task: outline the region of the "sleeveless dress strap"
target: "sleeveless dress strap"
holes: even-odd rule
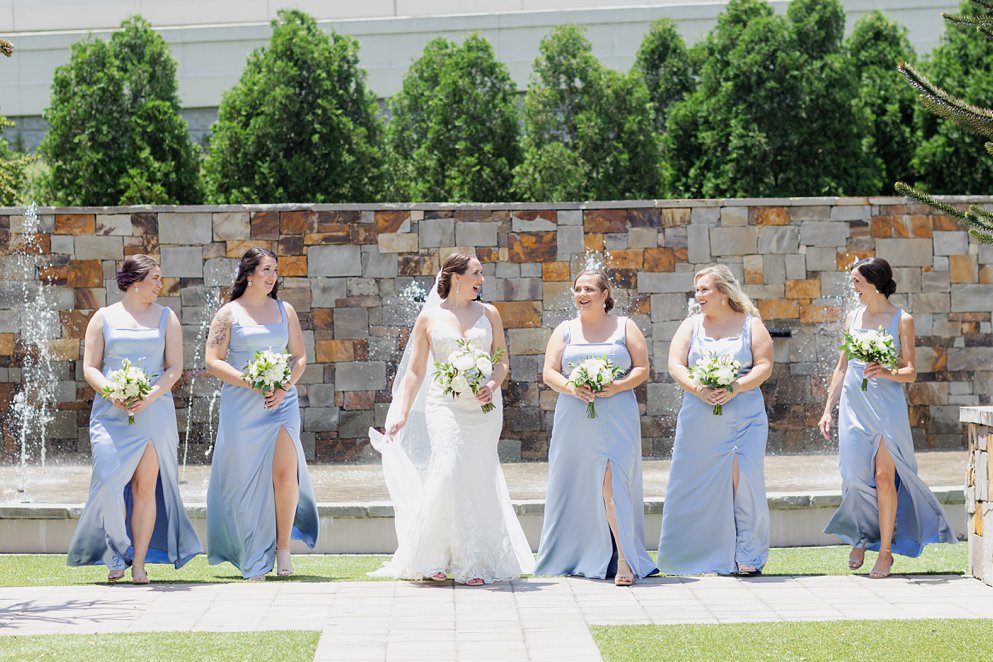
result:
[[[288,326],[288,321],[284,306],[283,300],[276,300],[280,311],[281,317],[281,322],[284,326]]]
[[[572,331],[572,320],[567,320],[564,324],[564,330],[563,335],[564,345],[568,345],[571,343]]]
[[[619,337],[615,339],[615,342],[618,338],[626,347],[626,327],[628,318],[625,316],[620,316],[618,319],[618,325],[619,327],[617,331],[615,331],[615,335]]]
[[[165,333],[168,317],[170,309],[168,306],[163,306],[163,310],[161,315],[158,329],[161,334]]]

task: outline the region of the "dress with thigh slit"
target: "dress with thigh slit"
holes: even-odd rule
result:
[[[214,565],[227,561],[239,569],[244,577],[262,576],[272,570],[275,557],[276,535],[275,502],[272,469],[277,437],[281,428],[286,430],[296,450],[299,497],[291,535],[314,549],[318,537],[319,523],[318,512],[300,439],[300,412],[296,387],[291,387],[278,407],[266,411],[263,398],[254,390],[224,383],[221,392],[218,433],[212,460],[211,475],[207,495],[207,543],[209,564]],[[231,321],[230,342],[225,361],[241,372],[257,351],[269,349],[284,353],[289,335],[287,317],[283,302],[278,301],[282,321],[274,324],[242,325],[236,318]]]
[[[739,566],[764,567],[768,556],[770,527],[764,480],[764,457],[768,434],[768,421],[761,392],[758,388],[739,393],[723,407],[723,415],[713,415],[713,406],[691,393],[684,391],[678,419],[669,479],[665,495],[658,558],[659,569],[668,574],[734,573]],[[747,315],[739,336],[711,340],[703,335],[701,315],[696,315],[688,359],[688,366],[712,353],[720,355],[732,354],[741,364],[740,377],[752,368],[751,317]],[[739,468],[738,489],[733,488],[733,464],[736,457]]]
[[[634,391],[628,390],[612,396],[595,398],[596,418],[587,418],[586,403],[578,398],[560,394],[556,403],[549,453],[549,474],[545,509],[536,573],[542,575],[576,575],[601,579],[615,574],[618,555],[608,523],[603,488],[607,464],[611,466],[611,484],[618,537],[623,555],[636,579],[658,572],[645,547],[644,512],[642,480],[640,414]],[[561,371],[568,376],[572,365],[589,358],[606,358],[628,373],[633,361],[626,345],[626,318],[621,317],[615,334],[602,343],[579,342],[582,336],[578,319],[566,321]]]
[[[842,502],[825,529],[826,533],[835,534],[851,546],[878,551],[880,546],[879,520],[875,478],[875,459],[880,443],[884,442],[896,468],[897,512],[891,552],[917,558],[928,543],[955,543],[957,539],[939,502],[918,475],[907,404],[902,383],[884,379],[870,379],[866,391],[860,390],[865,364],[855,359],[849,359],[841,394],[838,425],[839,443],[839,462],[842,479]],[[899,323],[903,310],[898,310],[889,323],[886,331],[893,337],[895,349],[900,350]],[[857,335],[867,330],[861,328],[865,306],[856,313],[851,332]]]
[[[145,563],[172,563],[177,569],[202,551],[201,544],[184,508],[178,486],[178,429],[171,392],[165,392],[135,416],[133,425],[128,424],[128,414],[98,395],[93,402],[90,419],[92,474],[88,498],[69,547],[67,562],[69,566],[104,564],[111,570],[123,570],[133,563],[131,516],[133,503],[130,482],[148,445],[152,445],[158,457],[159,474],[155,490],[156,518]],[[105,317],[102,331],[104,340],[103,372],[105,376],[120,368],[125,358],[154,378],[164,371],[165,341],[169,309],[164,307],[158,328],[112,328]]]

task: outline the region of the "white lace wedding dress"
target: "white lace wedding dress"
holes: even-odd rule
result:
[[[441,572],[452,575],[459,583],[479,578],[487,582],[512,579],[533,571],[534,561],[529,546],[512,507],[503,473],[498,460],[497,446],[502,428],[502,404],[500,390],[494,393],[495,410],[485,414],[470,392],[456,399],[444,395],[440,385],[432,381],[426,396],[426,419],[431,451],[421,493],[410,525],[391,561],[370,575],[411,579],[419,579]],[[432,356],[445,358],[455,349],[459,337],[455,329],[447,325],[437,325],[429,333]],[[484,313],[469,331],[467,337],[473,346],[487,351],[491,349],[492,329]],[[424,379],[433,379],[433,366],[429,365]]]

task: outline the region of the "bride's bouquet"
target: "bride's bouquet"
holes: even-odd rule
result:
[[[242,377],[252,388],[260,390],[264,393],[269,393],[288,384],[291,378],[290,355],[286,353],[276,352],[271,349],[257,351],[252,359],[244,367]]]
[[[840,349],[845,355],[847,359],[854,359],[867,363],[874,362],[890,369],[895,368],[897,363],[897,354],[892,336],[881,327],[875,331],[870,330],[861,335],[856,335],[844,330],[843,342]],[[861,385],[861,390],[866,392],[868,384],[868,378],[863,378]]]
[[[107,384],[101,389],[101,394],[104,398],[123,402],[129,408],[147,396],[151,389],[151,380],[155,377],[149,375],[142,369],[132,364],[128,358],[122,360],[120,368],[111,372],[107,376]],[[129,413],[128,418],[129,426],[135,423],[134,415]]]
[[[723,388],[733,393],[732,383],[737,379],[741,366],[740,362],[731,354],[721,355],[712,353],[698,360],[689,369],[689,376],[695,384],[714,389],[719,389]],[[720,403],[713,406],[713,415],[723,415],[723,408]]]
[[[604,387],[613,383],[615,379],[623,374],[624,370],[618,367],[605,357],[599,358],[590,357],[577,364],[570,362],[570,372],[567,383],[572,384],[576,387],[586,386],[595,393],[601,393]],[[587,404],[587,417],[592,419],[597,417],[594,400]]]
[[[434,378],[443,388],[445,394],[456,398],[469,389],[475,396],[484,380],[488,379],[492,373],[493,366],[499,362],[503,354],[502,349],[498,349],[492,356],[486,352],[472,347],[469,341],[461,338],[458,342],[458,348],[450,354],[444,362],[435,362],[436,371]],[[488,403],[481,406],[482,412],[487,413],[495,409],[495,405]]]

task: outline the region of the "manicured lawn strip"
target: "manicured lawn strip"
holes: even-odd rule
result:
[[[804,660],[809,662],[839,660],[891,660],[898,662],[909,660],[941,661],[982,659],[987,655],[991,624],[989,620],[930,619],[924,620],[786,622],[710,625],[664,625],[590,626],[605,662],[701,660]]]
[[[0,555],[0,587],[81,585],[105,582],[107,571],[103,566],[76,568],[66,567],[64,555]],[[384,581],[370,578],[365,574],[380,567],[389,557],[384,555],[298,555],[293,558],[296,574],[287,578],[278,578],[270,573],[269,581],[322,582],[327,581]],[[850,575],[847,566],[848,546],[772,548],[765,575]],[[914,559],[897,556],[894,568],[895,574],[963,574],[967,563],[967,550],[964,544],[949,545],[928,545],[921,557]],[[167,565],[149,565],[150,576],[155,583],[192,583],[241,581],[240,576],[231,565],[208,566],[206,556],[200,555],[178,571]],[[856,573],[867,574],[875,561],[875,553],[866,554],[866,564]]]
[[[847,568],[847,563],[850,546],[827,546],[819,547],[775,548],[770,550],[770,556],[764,571],[765,575],[847,575],[853,572]],[[955,544],[934,544],[926,546],[921,556],[917,558],[912,558],[896,555],[892,571],[895,574],[961,574],[966,571],[968,552],[967,545],[963,543]],[[877,556],[876,552],[866,552],[864,566],[854,574],[867,574],[872,568]]]
[[[118,660],[190,660],[233,661],[254,660],[312,661],[321,633],[314,631],[266,631],[228,633],[208,632],[105,633],[94,635],[56,635],[0,636],[0,660],[72,660],[76,662],[106,662]]]
[[[104,566],[72,567],[65,566],[65,555],[0,555],[0,587],[80,585],[106,582],[107,570]],[[370,579],[365,573],[380,567],[390,557],[375,555],[298,555],[293,558],[295,574],[289,577],[277,577],[272,572],[268,577],[269,581],[323,582],[352,581],[383,581]],[[199,555],[177,571],[169,565],[148,565],[148,571],[153,583],[194,583],[243,581],[235,568],[228,564],[209,566],[205,555]],[[130,582],[130,571],[124,580]]]

